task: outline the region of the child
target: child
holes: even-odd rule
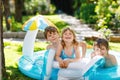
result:
[[[67,68],[69,64],[69,63],[77,61],[80,59],[79,43],[76,41],[76,37],[74,32],[72,32],[74,31],[69,28],[67,28],[63,30],[62,33],[62,38],[61,45],[60,43],[56,52],[55,59],[59,62],[59,66],[62,68]]]
[[[47,49],[50,49],[51,48],[56,50],[58,46],[58,45],[60,42],[60,36],[58,31],[57,28],[51,26],[47,26],[49,27],[45,28],[44,35],[47,41],[50,41],[51,45],[50,43],[47,47]]]
[[[98,46],[96,42],[93,44],[93,50],[94,50],[91,54],[91,58],[92,58],[97,55],[100,55],[100,48]]]
[[[60,44],[61,40],[60,42],[60,36],[58,31],[56,27],[49,26],[45,28],[44,35],[47,41],[51,42],[50,43],[47,47],[47,49],[53,49],[55,52],[56,50],[57,49],[59,44]],[[58,72],[59,69],[55,69],[51,67],[53,67],[53,64],[48,64],[47,66],[46,64],[46,73],[44,73],[45,75],[44,74],[44,79],[42,80],[52,80],[53,76],[54,78],[55,79],[57,80],[57,75],[53,75]],[[53,62],[55,53],[51,53],[47,55],[49,55],[49,57],[47,57],[47,61],[49,61],[49,63],[52,63]],[[52,73],[54,74],[51,74]]]
[[[107,40],[105,39],[100,38],[96,40],[95,44],[99,55],[103,56],[104,57],[106,61],[105,62],[104,68],[105,66],[105,68],[115,66],[117,65],[117,63],[116,59],[114,55],[108,53],[109,49],[109,44]],[[93,57],[97,54],[95,53],[93,53],[92,56]],[[95,46],[94,45],[94,47],[95,47]],[[94,56],[94,54],[95,54],[95,55]]]
[[[47,48],[48,49],[52,48],[56,50],[58,46],[58,44],[62,43],[61,42],[59,33],[57,29],[57,28],[50,26],[49,26],[45,28],[44,35],[47,41],[49,41],[51,44],[48,45]],[[84,42],[80,42],[79,45],[80,46],[82,47],[82,57],[85,57],[86,49],[86,43]]]

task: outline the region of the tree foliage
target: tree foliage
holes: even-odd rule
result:
[[[103,28],[111,28],[111,29],[115,28],[119,28],[120,26],[120,13],[119,9],[120,11],[120,7],[119,5],[120,1],[116,0],[75,0],[74,3],[73,8],[74,6],[75,12],[75,16],[78,18],[83,19],[86,23],[91,24],[95,24],[94,28],[97,30]]]
[[[50,6],[49,1],[45,0],[27,0],[24,2],[25,8],[25,12],[26,10],[27,14],[34,14],[38,13],[43,14],[47,14],[49,11]]]

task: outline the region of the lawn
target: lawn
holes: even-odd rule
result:
[[[4,42],[4,48],[5,58],[6,70],[9,77],[7,77],[9,78],[4,80],[34,80],[24,75],[19,71],[18,66],[18,61],[22,54],[22,42],[19,43],[7,41],[8,42]],[[34,51],[44,50],[48,44],[47,42],[36,42],[35,45]],[[110,42],[110,46],[111,50],[119,51],[120,53],[120,46],[117,45],[120,45],[120,43],[116,43]],[[87,48],[91,48],[92,47],[92,43],[94,42],[90,41],[92,42],[87,42]]]
[[[14,42],[6,41],[8,42],[4,42],[4,46],[5,60],[6,70],[8,75],[8,79],[4,79],[7,80],[34,80],[32,79],[28,77],[27,77],[21,73],[18,69],[18,61],[22,54],[22,43]],[[46,48],[47,44],[46,42],[42,43],[44,42],[38,42],[40,43],[36,42],[35,44],[35,48],[34,51],[44,50]],[[40,45],[42,46],[39,46]]]

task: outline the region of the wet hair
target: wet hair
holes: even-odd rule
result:
[[[59,34],[58,30],[57,29],[57,28],[50,26],[49,26],[45,28],[44,35],[47,40],[47,33],[50,33],[50,35],[53,31],[53,33],[57,32]]]
[[[98,38],[94,44],[95,45],[99,47],[100,48],[102,47],[100,46],[105,46],[107,50],[108,48],[109,50],[109,44],[107,40],[103,38],[99,38],[99,40]]]
[[[78,45],[79,44],[77,40],[76,41],[76,36],[73,30],[68,27],[66,29],[65,27],[62,31],[62,38],[63,38],[63,34],[68,30],[71,32],[72,32],[74,38],[72,44],[74,45]],[[63,39],[62,40],[61,41],[63,48],[65,47],[65,43]]]

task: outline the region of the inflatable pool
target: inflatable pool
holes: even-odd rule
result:
[[[86,58],[82,60],[77,62],[71,63],[70,64],[67,69],[60,69],[57,61],[56,63],[54,60],[55,51],[53,49],[40,51],[36,52],[34,52],[34,44],[38,30],[40,29],[44,30],[44,28],[49,24],[44,21],[44,18],[40,16],[35,16],[37,17],[32,18],[32,20],[36,19],[36,18],[41,21],[38,21],[40,26],[37,28],[36,29],[36,25],[32,24],[30,19],[30,21],[29,24],[25,26],[25,29],[27,32],[24,39],[23,44],[22,52],[23,54],[20,58],[18,62],[18,67],[21,72],[22,73],[27,76],[34,79],[41,80],[72,80],[70,79],[75,80],[120,80],[120,54],[119,52],[111,51],[110,50],[110,54],[113,54],[117,58],[118,66],[113,67],[109,68],[105,68],[107,69],[101,67],[104,63],[104,58],[100,56],[97,56],[91,60],[90,58],[90,54],[92,50],[93,49],[87,49]],[[30,26],[30,29],[32,30],[29,30],[29,26]],[[31,24],[33,25],[31,27],[30,24]],[[84,68],[84,69],[82,68],[83,66]],[[38,19],[39,18],[41,19]],[[24,30],[24,27],[23,28]]]
[[[44,31],[44,29],[48,26],[54,26],[55,28],[55,25],[43,16],[42,15],[39,15],[35,16],[30,19],[23,24],[22,29],[25,31],[27,31],[24,39],[23,44],[22,52],[23,54],[19,60],[18,65],[19,70],[24,74],[29,77],[35,79],[41,80],[49,78],[51,70],[52,69],[48,67],[52,67],[52,65],[46,64],[48,61],[46,60],[49,60],[49,64],[50,63],[51,63],[53,58],[51,57],[54,57],[54,52],[55,54],[54,50],[50,50],[46,51],[46,50],[35,52],[34,51],[34,45],[37,34],[39,30]],[[47,56],[49,56],[48,58],[50,57],[51,59],[47,59]],[[53,53],[53,56],[52,54],[48,55],[50,54],[48,53]],[[45,67],[46,65],[47,67],[47,68]]]
[[[77,67],[79,67],[79,64],[77,63],[72,63],[69,65],[73,65],[75,66],[71,66],[66,69],[60,69],[55,62],[53,56],[55,55],[55,51],[53,50],[46,50],[42,51],[34,52],[34,54],[32,58],[31,58],[27,56],[22,56],[19,61],[19,70],[24,74],[29,77],[34,78],[32,79],[43,80],[61,80],[56,78],[58,78],[58,76],[63,76],[61,77],[66,79],[66,80],[70,78],[70,79],[74,79],[79,78],[81,80],[120,80],[120,64],[119,59],[120,61],[120,55],[119,53],[114,51],[110,51],[110,53],[115,55],[117,59],[118,63],[118,66],[113,67],[109,68],[104,68],[100,67],[102,63],[103,65],[104,63],[104,58],[100,57],[99,56],[95,58],[90,61],[87,61],[87,63],[89,63],[85,68],[84,66],[84,70],[81,70]],[[89,58],[89,53],[91,53],[92,49],[87,49],[87,56],[85,57]],[[84,65],[84,62],[83,63]],[[80,65],[81,67],[81,64]],[[81,79],[82,78],[84,79]]]
[[[91,70],[91,72],[88,71],[88,73],[87,71],[85,75],[84,73],[84,77],[88,79],[89,80],[120,80],[120,52],[112,51],[110,49],[109,53],[113,55],[115,55],[116,58],[118,63],[118,66],[107,68],[103,68],[101,67],[96,69],[96,68]],[[89,51],[88,50],[88,52],[89,52]],[[90,70],[90,69],[89,68],[89,70]]]
[[[43,80],[49,80],[47,78],[51,77],[50,76],[52,65],[51,65],[53,61],[54,57],[53,59],[55,52],[55,51],[51,49],[52,50],[47,50],[35,52],[34,51],[34,55],[32,57],[28,56],[22,56],[19,60],[18,67],[19,65],[19,70],[24,74],[29,77],[34,78],[32,79]]]

